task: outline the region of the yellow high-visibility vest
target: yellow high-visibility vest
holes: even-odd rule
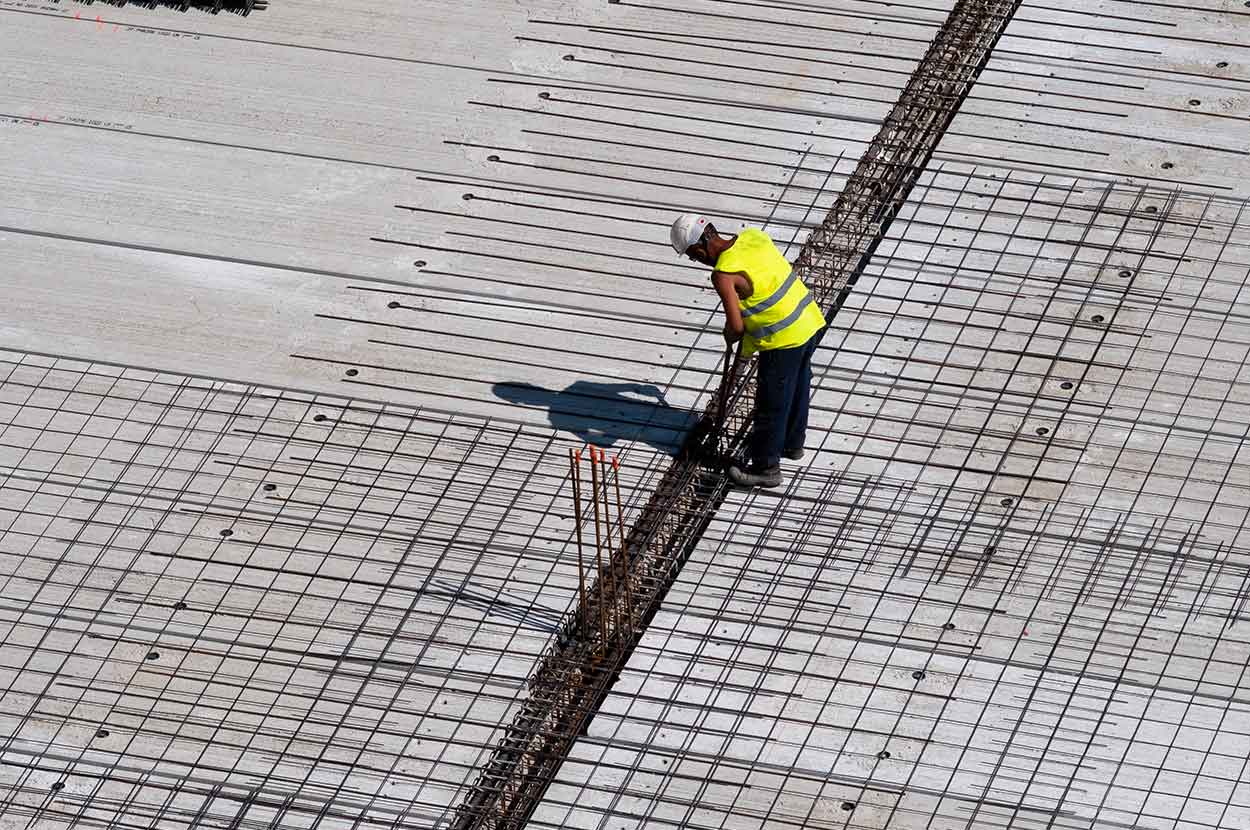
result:
[[[740,232],[732,246],[719,255],[714,270],[727,273],[746,272],[754,290],[746,300],[738,299],[746,330],[743,345],[743,354],[795,347],[805,344],[814,334],[826,325],[824,315],[806,287],[767,234],[756,228],[746,228]]]

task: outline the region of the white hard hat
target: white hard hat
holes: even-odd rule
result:
[[[706,217],[696,214],[683,214],[673,222],[670,232],[671,243],[677,254],[682,254],[692,245],[699,241],[709,224]]]

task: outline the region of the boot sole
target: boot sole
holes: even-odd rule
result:
[[[777,480],[746,476],[736,476],[730,472],[729,477],[734,484],[740,487],[747,488],[753,488],[758,487],[770,489],[780,487],[782,482],[779,478]]]

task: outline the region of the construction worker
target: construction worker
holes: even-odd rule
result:
[[[827,323],[819,306],[779,249],[762,229],[746,228],[734,236],[721,235],[704,215],[684,214],[671,225],[671,243],[676,252],[713,269],[711,280],[721,299],[725,315],[724,337],[728,348],[737,342],[742,358],[759,352],[754,428],[749,444],[746,464],[731,464],[728,475],[739,486],[778,487],[781,483],[780,458],[802,459],[809,410],[812,356]]]

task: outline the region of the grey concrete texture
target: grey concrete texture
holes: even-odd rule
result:
[[[343,362],[358,366],[378,397],[500,415],[520,409],[492,392],[494,383],[523,383],[558,390],[582,379],[660,384],[680,409],[693,404],[717,358],[716,334],[702,339],[713,298],[697,272],[670,254],[663,229],[677,209],[699,209],[735,221],[792,223],[809,211],[815,190],[799,190],[789,205],[775,205],[785,182],[810,189],[828,181],[830,154],[856,158],[923,45],[889,39],[909,27],[858,17],[835,40],[813,31],[793,57],[738,56],[742,68],[711,72],[709,43],[745,44],[756,27],[729,17],[703,16],[669,42],[654,24],[680,15],[626,6],[594,10],[561,5],[427,4],[382,13],[362,3],[231,20],[109,9],[102,23],[7,7],[8,147],[5,176],[17,184],[4,207],[7,290],[18,304],[1,341],[11,347],[92,357],[101,346],[117,361],[302,388],[341,392]],[[827,114],[837,84],[871,84]],[[817,46],[837,49],[844,65],[823,69]],[[811,72],[829,76],[805,90],[786,84]],[[34,278],[47,263],[57,268],[57,280]],[[774,83],[753,89],[760,67]],[[867,43],[875,55],[852,59]]]
[[[1,315],[0,550],[3,566],[1,827],[439,825],[511,713],[529,670],[577,590],[563,454],[589,437],[623,453],[627,502],[637,503],[719,370],[720,327],[705,276],[667,248],[665,227],[676,210],[702,210],[727,228],[763,224],[793,255],[829,206],[951,3],[536,3],[282,4],[245,19],[26,0],[0,0]],[[1246,827],[1244,705],[1247,446],[1246,135],[1249,19],[1239,5],[1108,3],[1024,5],[821,354],[810,458],[786,497],[742,495],[718,519],[534,825],[583,827],[1214,828]]]

